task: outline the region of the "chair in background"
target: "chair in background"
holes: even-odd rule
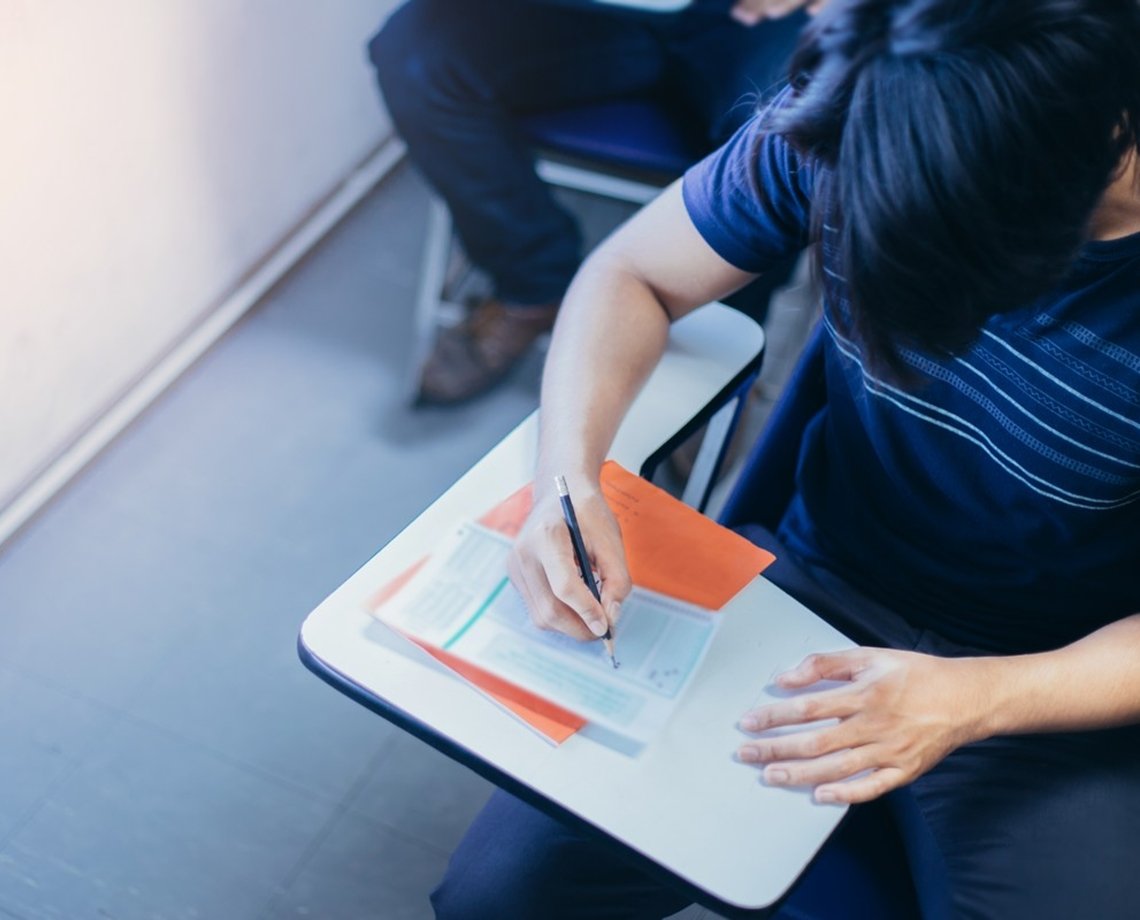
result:
[[[522,120],[522,128],[538,153],[536,169],[541,179],[552,186],[585,192],[636,205],[646,204],[700,155],[686,139],[682,129],[663,107],[648,98],[630,98],[535,114]],[[453,260],[453,225],[444,201],[433,195],[431,200],[421,282],[417,300],[416,335],[427,350],[438,323],[457,320],[463,313],[463,306],[451,298],[464,271]]]
[[[777,920],[829,920],[840,917],[850,920],[908,920],[920,914],[898,826],[887,804],[881,800],[855,808],[817,856],[773,918]],[[756,522],[774,533],[794,493],[795,472],[805,425],[826,405],[823,352],[824,332],[822,324],[817,324],[762,434],[745,461],[742,472],[718,519],[730,527]]]
[[[749,523],[759,524],[774,533],[792,498],[795,486],[795,474],[803,433],[807,423],[826,405],[826,389],[824,377],[824,326],[818,322],[810,334],[760,437],[752,447],[745,461],[740,475],[719,516],[720,523],[730,528]]]
[[[579,191],[639,206],[648,203],[701,156],[675,117],[651,97],[633,97],[529,115],[522,120],[522,128],[537,151],[536,170],[542,180],[555,187]],[[429,206],[428,230],[416,310],[414,358],[407,392],[413,398],[418,385],[418,370],[430,349],[439,325],[459,321],[465,310],[456,291],[461,291],[465,269],[456,257],[451,217],[444,202],[434,195]],[[726,401],[723,409],[711,418],[683,498],[703,511],[724,458],[729,439],[739,419],[745,396],[756,376],[753,372]],[[779,279],[768,282],[769,290]]]

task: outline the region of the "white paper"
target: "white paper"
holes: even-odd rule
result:
[[[582,641],[537,628],[530,620],[524,602],[507,577],[506,562],[511,542],[501,535],[472,523],[461,524],[421,571],[390,601],[376,612],[379,618],[400,630],[447,651],[583,717],[587,721],[639,745],[649,740],[665,723],[707,650],[719,620],[708,610],[636,587],[622,605],[622,616],[613,633],[619,668],[614,669],[601,641]]]

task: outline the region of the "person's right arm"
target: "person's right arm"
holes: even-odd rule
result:
[[[724,260],[707,244],[689,218],[678,181],[616,232],[589,257],[571,285],[559,313],[543,379],[538,460],[535,477],[534,508],[511,556],[510,573],[536,624],[581,638],[602,634],[617,619],[619,603],[631,589],[618,527],[603,499],[599,482],[600,470],[623,416],[664,351],[669,324],[697,307],[736,290],[755,277]],[[565,475],[592,562],[601,579],[603,604],[597,604],[578,574],[554,485],[555,475]]]

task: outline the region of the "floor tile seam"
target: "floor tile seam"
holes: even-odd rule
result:
[[[354,816],[392,832],[401,839],[422,846],[436,854],[449,857],[452,852],[449,848],[441,847],[438,843],[415,834],[397,825],[393,824],[366,811],[356,803],[376,770],[394,753],[401,735],[393,734],[372,757],[366,766],[358,783],[344,798],[345,806]]]
[[[11,908],[7,907],[2,903],[0,903],[0,917],[4,920],[31,920],[30,916],[16,912]],[[2,894],[0,894],[0,898],[2,898]]]
[[[359,786],[344,797],[344,809],[354,817],[383,830],[389,831],[402,840],[423,847],[440,856],[451,856],[451,850],[441,846],[432,840],[419,836],[415,833],[367,812],[356,803],[372,777],[373,767],[383,762],[386,758],[383,751],[378,753],[369,764],[367,772],[361,778]],[[385,748],[394,747],[394,744],[385,744]],[[396,741],[398,736],[393,736],[392,741]]]
[[[50,781],[44,791],[30,804],[22,812],[7,832],[0,834],[0,855],[9,852],[14,845],[16,837],[29,825],[57,791],[67,783],[82,769],[91,753],[99,748],[123,721],[127,718],[127,714],[121,711],[113,710],[108,714],[108,721],[102,734],[96,733],[84,744],[80,746],[79,752],[67,762],[66,766],[57,777]]]
[[[397,747],[401,738],[406,734],[404,730],[393,723],[383,720],[385,725],[393,730],[384,740],[382,744],[369,758],[362,771],[362,776],[354,786],[352,791],[353,795],[362,790],[368,778],[382,762],[388,759],[392,752],[391,750]],[[383,719],[382,715],[375,718]]]
[[[10,659],[0,656],[0,667],[5,667],[18,674],[84,703],[91,704],[114,713],[128,714],[128,707],[144,694],[148,687],[165,672],[165,668],[171,659],[185,649],[186,645],[216,624],[215,617],[220,622],[226,614],[223,610],[214,616],[198,621],[181,641],[151,660],[148,666],[140,669],[139,675],[120,695],[122,700],[115,702],[103,697],[86,693],[60,681],[58,677],[35,668],[30,668],[20,663],[19,659]]]
[[[313,836],[303,853],[298,857],[276,885],[265,906],[258,916],[259,920],[274,920],[278,915],[274,909],[296,881],[311,860],[330,837],[335,826],[349,811],[349,803],[364,786],[368,778],[367,768],[362,768],[361,773],[338,802],[326,820]],[[375,755],[367,760],[369,764],[375,759]]]
[[[425,848],[433,853],[446,857],[450,855],[450,850],[364,811],[355,804],[370,782],[377,767],[388,759],[397,745],[400,735],[394,734],[384,741],[380,749],[367,761],[360,775],[341,800],[341,814],[349,814],[355,818],[388,831],[404,842],[409,842]]]
[[[17,675],[50,690],[57,692],[71,700],[83,703],[104,711],[109,715],[123,715],[126,709],[103,698],[86,693],[70,685],[60,682],[58,678],[38,670],[29,668],[16,661],[8,661],[0,660],[0,667],[7,668]]]
[[[442,857],[450,857],[453,848],[442,846],[438,843],[398,825],[392,823],[387,820],[365,813],[354,808],[350,809],[352,816],[390,833],[403,842],[413,844]]]
[[[139,675],[118,696],[118,701],[86,692],[62,681],[53,674],[24,664],[17,658],[8,659],[0,655],[0,667],[10,670],[13,674],[57,692],[70,699],[90,705],[107,713],[133,715],[130,708],[145,696],[154,685],[167,671],[169,663],[182,653],[190,643],[200,640],[226,620],[227,612],[221,609],[217,614],[199,619],[179,641],[150,661],[147,666],[139,669]],[[305,616],[297,620],[296,628],[299,634]],[[369,557],[360,562],[360,567],[368,561]]]
[[[370,757],[366,758],[357,776],[341,798],[341,804],[346,812],[352,809],[352,803],[363,793],[375,772],[376,767],[390,756],[390,749],[395,747],[400,736],[398,733],[393,733],[382,739],[377,749]]]
[[[311,787],[269,770],[259,765],[235,756],[225,750],[203,742],[168,726],[152,721],[145,717],[126,711],[121,714],[123,722],[132,724],[136,727],[158,732],[170,739],[184,744],[225,764],[273,784],[282,790],[299,794],[317,804],[328,805],[338,802],[341,797],[319,793]]]
[[[311,861],[330,837],[336,825],[344,816],[347,809],[342,801],[330,814],[326,820],[314,834],[302,853],[283,874],[275,885],[262,911],[257,915],[260,920],[270,920],[279,915],[273,910],[291,888]]]
[[[379,748],[368,760],[363,767],[359,775],[342,799],[345,809],[360,817],[370,817],[355,804],[363,793],[381,765],[387,761],[393,755],[401,737],[402,730],[398,729],[382,741]]]
[[[350,812],[352,816],[391,832],[404,841],[414,843],[445,857],[450,855],[450,851],[427,839],[365,811],[356,803],[374,774],[375,770],[393,754],[400,736],[396,734],[387,739],[380,750],[370,759],[357,783],[344,797],[343,802],[346,811]]]
[[[22,831],[33,821],[36,816],[51,799],[54,793],[66,782],[70,781],[83,766],[82,760],[67,764],[67,768],[62,771],[60,775],[50,782],[45,790],[36,796],[34,800],[24,808],[8,830],[0,835],[0,856],[9,852],[15,844],[15,840]]]
[[[194,642],[202,639],[220,623],[224,622],[227,612],[220,609],[215,615],[198,619],[179,643],[172,643],[170,648],[152,660],[150,666],[142,669],[138,678],[123,695],[124,701],[121,708],[124,714],[136,718],[129,708],[146,697],[147,693],[161,677],[167,673],[169,663],[186,650]]]
[[[127,712],[118,712],[116,725],[109,726],[109,731],[118,724],[131,723],[144,728],[156,730],[170,738],[205,752],[225,763],[289,791],[305,794],[318,804],[336,803],[330,814],[326,817],[303,853],[286,873],[285,877],[291,885],[314,853],[328,837],[336,823],[348,811],[347,800],[358,792],[368,778],[367,768],[363,768],[360,775],[340,800],[312,793],[311,789],[270,774],[254,765],[250,765],[193,739],[189,739],[166,727],[147,722]],[[14,851],[16,836],[33,818],[59,787],[69,780],[83,763],[77,762],[57,779],[17,821],[10,832],[0,838],[0,855]],[[265,912],[257,915],[268,920],[273,920],[275,915],[268,912],[288,889],[288,884],[277,883],[266,905]],[[31,920],[23,916],[7,912],[13,920]],[[7,910],[0,901],[0,920],[6,920],[2,911]],[[365,759],[371,764],[377,755]],[[382,745],[387,746],[388,738]]]

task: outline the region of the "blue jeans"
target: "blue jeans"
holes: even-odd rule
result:
[[[749,28],[728,19],[726,0],[699,0],[683,13],[653,16],[624,13],[600,4],[594,9],[532,0],[411,0],[395,11],[368,47],[388,108],[415,164],[448,205],[459,237],[471,261],[490,274],[498,297],[517,304],[542,304],[560,299],[579,264],[581,243],[577,226],[534,173],[531,153],[516,125],[518,115],[635,94],[658,93],[685,116],[697,145],[710,150],[728,138],[753,110],[749,100],[782,81],[788,58],[803,21],[803,14]]]
[[[1111,731],[995,738],[958,749],[917,781],[888,795],[924,920],[947,920],[954,917],[1046,920],[1090,917],[1113,920],[1135,917],[1140,900],[1140,729],[1133,727]],[[667,916],[685,907],[688,899],[641,863],[597,834],[567,826],[499,790],[469,829],[432,898],[439,920],[561,920],[613,918],[648,920]],[[972,654],[975,650],[956,647],[859,594],[824,569],[795,561],[771,534],[753,527],[745,535],[778,554],[766,576],[859,643],[948,655]],[[818,891],[835,880],[813,870],[825,863],[821,857],[794,886],[777,917],[864,917],[858,891]],[[859,827],[868,807],[856,806],[826,848],[856,844],[871,851],[880,845]]]

